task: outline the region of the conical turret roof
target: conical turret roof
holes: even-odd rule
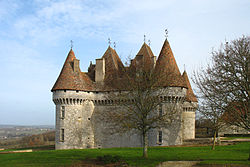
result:
[[[186,100],[192,102],[198,102],[198,101],[194,93],[193,92],[191,85],[189,81],[188,76],[185,70],[182,75],[183,78],[186,83],[188,89],[187,90],[186,96]]]
[[[155,71],[157,75],[161,75],[162,79],[163,77],[164,79],[162,82],[162,86],[172,86],[183,87],[187,87],[182,77],[178,67],[177,65],[173,54],[169,43],[167,39],[166,39],[163,45],[159,56],[156,62]]]
[[[119,70],[119,69],[124,67],[124,66],[118,55],[114,49],[109,46],[102,57],[103,58],[105,58],[105,71],[110,70],[110,71],[113,70],[111,71],[115,70]]]
[[[144,67],[146,69],[151,69],[152,67],[153,62],[154,64],[152,57],[153,59],[154,55],[150,47],[144,42],[136,56],[132,62],[132,66],[137,68]]]
[[[103,58],[105,59],[105,79],[108,79],[110,77],[117,77],[118,74],[119,75],[123,70],[124,66],[121,60],[115,50],[109,46],[102,57]],[[114,76],[115,74],[116,76]]]
[[[60,90],[89,90],[91,89],[90,84],[91,82],[88,76],[84,73],[82,73],[78,65],[74,67],[74,60],[77,60],[74,53],[72,49],[69,52],[61,71],[51,91]],[[73,68],[78,68],[74,70]]]

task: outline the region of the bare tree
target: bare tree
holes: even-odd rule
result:
[[[214,127],[215,131],[218,131],[224,123],[244,128],[244,129],[249,130],[250,126],[250,113],[249,108],[250,98],[249,93],[250,87],[249,83],[250,79],[249,75],[250,37],[244,37],[234,40],[229,43],[222,44],[220,50],[212,52],[212,63],[208,65],[206,69],[202,69],[194,74],[193,80],[198,88],[201,101],[199,109],[203,116],[206,116],[214,121]]]
[[[113,133],[124,133],[134,131],[142,136],[143,144],[143,157],[146,158],[148,157],[147,151],[148,147],[148,133],[150,129],[164,128],[168,127],[175,121],[179,118],[176,103],[177,105],[177,100],[173,98],[174,99],[164,99],[163,96],[169,94],[170,89],[161,87],[161,81],[166,80],[166,76],[161,76],[155,72],[151,68],[141,67],[136,69],[132,67],[128,67],[124,72],[121,80],[120,81],[115,80],[116,83],[111,85],[116,85],[116,91],[109,94],[107,98],[112,99],[115,103],[116,109],[103,113],[103,118],[109,125],[109,129],[112,129]],[[159,111],[159,106],[164,102],[168,102],[167,108],[165,108],[164,112]]]
[[[197,71],[194,75],[193,79],[199,91],[197,93],[200,100],[198,108],[198,110],[203,118],[206,119],[210,120],[211,123],[212,121],[211,127],[213,131],[213,137],[214,135],[212,148],[213,150],[215,149],[216,139],[216,134],[218,134],[218,132],[223,126],[225,124],[223,118],[222,120],[223,111],[221,107],[221,102],[217,96],[216,97],[216,93],[211,90],[214,90],[210,87],[214,87],[212,82],[211,81],[210,83],[211,79],[205,70],[202,70],[198,73]]]

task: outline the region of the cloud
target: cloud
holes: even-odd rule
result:
[[[17,18],[13,24],[13,28],[19,39],[30,38],[35,44],[38,41],[42,41],[54,43],[62,38],[71,36],[85,38],[83,39],[92,38],[106,39],[108,34],[112,34],[124,41],[133,38],[138,35],[138,25],[143,25],[140,27],[145,33],[145,29],[151,29],[149,22],[153,21],[147,16],[153,15],[154,12],[158,10],[162,11],[168,6],[172,4],[173,1],[167,1],[161,0],[156,3],[152,0],[146,0],[130,1],[126,0],[116,1],[113,0],[103,1],[98,0],[94,1],[88,0],[84,1],[78,0],[73,1],[69,0],[57,1],[48,1],[45,3],[39,0],[33,3],[33,6],[36,10],[28,12],[24,15]],[[24,7],[28,5],[21,5],[22,10],[30,10]],[[158,19],[152,22],[157,23]]]
[[[66,55],[65,51],[70,44],[64,44],[73,39],[76,43],[76,53],[84,67],[88,66],[89,60],[97,58],[105,51],[104,41],[109,37],[118,43],[117,51],[120,56],[127,57],[131,52],[133,57],[139,49],[143,41],[143,35],[146,34],[146,38],[151,40],[151,47],[156,57],[159,53],[164,39],[164,31],[167,27],[169,31],[169,40],[176,59],[181,70],[185,63],[190,74],[195,65],[203,61],[207,60],[211,47],[216,46],[226,38],[232,39],[249,31],[248,6],[250,5],[249,0],[236,1],[232,0],[224,0],[220,1],[216,0],[203,1],[197,0],[182,0],[178,1],[174,0],[67,0],[36,0],[30,1],[0,0],[0,56],[1,65],[0,69],[1,81],[0,85],[1,89],[0,99],[8,113],[8,107],[13,104],[12,101],[21,106],[11,109],[18,111],[22,107],[22,111],[37,111],[39,116],[43,114],[53,119],[53,112],[49,111],[53,107],[51,100],[50,90],[60,70]],[[12,114],[7,114],[2,120],[9,118]],[[44,102],[38,101],[35,99],[44,99]],[[30,107],[31,102],[36,107]],[[51,108],[46,108],[43,106],[50,106]],[[84,55],[84,57],[79,57],[79,55]],[[46,115],[42,112],[46,110]],[[23,95],[21,99],[19,95]]]

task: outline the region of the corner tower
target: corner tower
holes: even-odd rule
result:
[[[183,125],[182,127],[183,129],[183,139],[194,139],[195,137],[195,112],[196,110],[198,105],[198,101],[195,95],[194,94],[186,72],[185,70],[182,75],[183,78],[188,88],[187,91],[185,101],[183,105],[182,121]]]
[[[76,58],[72,48],[69,52],[61,71],[51,91],[53,92],[53,101],[56,106],[56,130],[55,143],[56,149],[62,149],[85,148],[90,148],[94,146],[94,137],[92,127],[90,120],[94,106],[89,102],[88,97],[87,90],[91,90],[91,81],[87,75],[81,71],[79,65],[79,60]],[[88,110],[85,109],[88,108]]]

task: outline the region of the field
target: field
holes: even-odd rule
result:
[[[54,166],[69,166],[73,164],[78,163],[82,161],[91,159],[95,159],[99,156],[110,155],[114,156],[118,156],[127,163],[132,166],[142,166],[153,167],[161,162],[170,160],[173,161],[185,160],[188,161],[201,161],[201,164],[241,164],[250,165],[250,161],[247,160],[249,155],[250,142],[243,142],[235,145],[221,146],[217,146],[215,150],[211,150],[211,146],[195,147],[157,147],[149,148],[149,159],[142,159],[142,148],[121,148],[99,149],[66,150],[51,150],[37,151],[29,153],[20,153],[4,154],[0,154],[0,167],[9,166]]]

